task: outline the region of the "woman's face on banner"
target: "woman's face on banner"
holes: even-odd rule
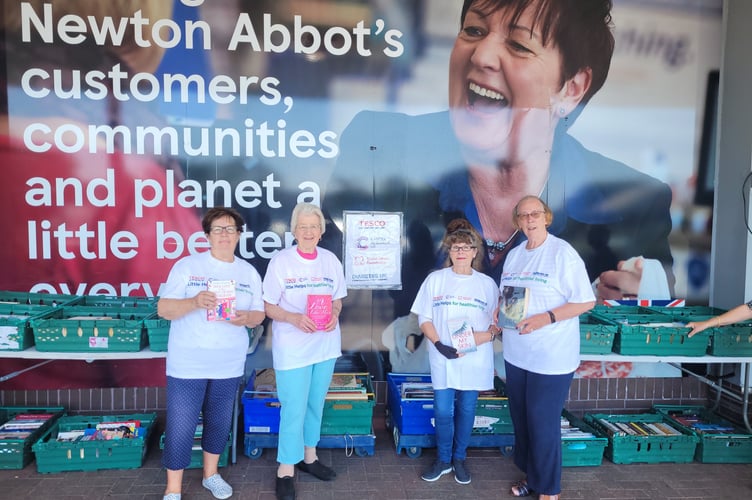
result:
[[[494,161],[503,159],[512,163],[523,161],[541,148],[549,149],[560,108],[557,104],[564,92],[560,84],[562,61],[560,51],[551,41],[544,48],[540,33],[534,25],[530,7],[526,10],[514,26],[509,26],[508,10],[503,8],[487,15],[474,5],[468,12],[451,54],[449,70],[449,103],[453,127],[458,138],[463,145]]]

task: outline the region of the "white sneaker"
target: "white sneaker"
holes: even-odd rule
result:
[[[210,491],[214,497],[221,500],[229,498],[233,493],[232,487],[225,481],[221,477],[218,473],[202,480],[202,486]]]

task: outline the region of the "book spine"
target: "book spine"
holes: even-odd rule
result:
[[[603,418],[599,418],[598,421],[601,425],[607,429],[611,435],[621,436],[625,434],[615,425],[611,422]]]

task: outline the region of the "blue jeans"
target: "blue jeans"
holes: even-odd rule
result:
[[[470,390],[443,389],[434,391],[434,404],[435,432],[437,448],[437,457],[440,462],[451,463],[453,458],[459,460],[466,460],[466,453],[474,424],[478,391]]]

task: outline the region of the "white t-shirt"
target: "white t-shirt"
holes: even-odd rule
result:
[[[431,272],[422,284],[411,309],[413,313],[432,322],[442,343],[451,346],[450,334],[447,325],[448,320],[466,318],[470,323],[474,331],[486,331],[493,322],[493,314],[498,304],[499,289],[493,280],[488,276],[473,270],[471,275],[456,274],[450,267]],[[484,390],[493,389],[493,345],[487,342],[477,346],[477,351],[467,353],[459,358],[450,360],[437,351],[434,345],[429,345],[429,357],[433,389]]]
[[[189,379],[202,378],[219,379],[236,377],[244,375],[249,339],[245,326],[235,326],[226,321],[208,321],[206,309],[196,309],[181,317],[171,321],[168,343],[166,370],[168,376]],[[207,288],[207,280],[236,280],[236,310],[264,311],[260,274],[249,263],[236,257],[232,263],[217,260],[207,251],[199,254],[187,256],[176,262],[170,272],[160,297],[175,299],[191,298]]]
[[[295,246],[280,251],[270,260],[263,283],[263,300],[278,306],[287,311],[305,314],[308,294],[328,294],[335,300],[345,297],[347,293],[342,265],[333,252],[318,247],[316,259],[306,259],[300,255]],[[330,332],[319,331],[312,333],[307,333],[300,330],[293,324],[274,320],[272,324],[272,345],[273,367],[278,370],[294,369],[341,356],[341,334],[339,324]]]
[[[507,285],[530,288],[527,317],[545,312],[567,303],[585,303],[595,300],[584,263],[576,251],[564,240],[548,234],[543,244],[532,250],[526,249],[524,242],[510,251],[505,261],[500,281],[500,289]],[[544,374],[563,374],[575,371],[580,364],[580,339],[579,318],[575,317],[547,325],[528,334],[520,335],[515,328],[503,328],[503,346],[504,359],[514,365],[532,372]]]

